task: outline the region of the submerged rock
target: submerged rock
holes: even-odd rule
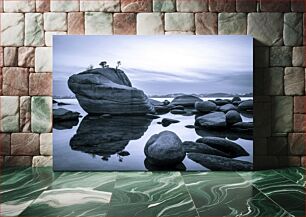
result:
[[[148,160],[151,164],[158,165],[166,166],[171,165],[175,165],[181,163],[185,157],[186,154],[184,149],[182,145],[182,142],[178,136],[174,133],[170,131],[164,131],[162,132],[154,135],[150,137],[150,138],[147,142],[144,149],[144,152]]]
[[[228,158],[219,156],[205,154],[195,153],[190,153],[186,156],[188,156],[188,158],[194,161],[211,170],[220,171],[220,170],[225,171],[249,171],[253,169],[253,164],[249,162],[238,160]]]
[[[245,100],[247,101],[243,101],[238,105],[238,109],[244,111],[253,110],[253,100]]]
[[[238,144],[229,140],[217,137],[204,137],[196,140],[196,142],[203,143],[208,145],[213,148],[217,149],[228,154],[233,158],[241,156],[249,156],[249,153],[243,148]]]
[[[122,70],[111,68],[99,68],[95,69],[89,70],[70,76],[68,80],[68,85],[70,89],[75,95],[80,105],[87,113],[92,114],[145,114],[154,112],[154,108],[143,91],[132,87],[131,82]]]
[[[211,147],[203,143],[194,142],[190,141],[185,141],[184,143],[183,141],[183,146],[186,152],[189,153],[199,153],[215,155],[227,157],[229,157],[229,155],[228,154],[217,149]]]
[[[62,108],[58,108],[60,109],[53,109],[53,117],[54,121],[58,122],[59,121],[76,120],[80,117],[80,113],[79,112],[75,112]]]
[[[163,118],[161,122],[164,127],[165,125],[165,127],[170,125],[171,124],[175,123],[179,123],[180,121],[173,119],[167,118]]]
[[[191,95],[183,95],[181,96],[175,97],[169,105],[181,105],[185,107],[191,107],[193,108],[195,104],[195,102],[202,102],[203,100],[195,96]]]
[[[216,104],[212,102],[208,101],[203,101],[205,102],[196,102],[195,105],[195,109],[200,112],[207,113],[213,111],[215,111],[217,108]]]
[[[225,116],[226,116],[226,121],[228,125],[232,125],[238,122],[241,122],[242,120],[242,119],[240,115],[237,111],[233,110],[231,110],[227,112]]]
[[[214,112],[201,116],[197,117],[195,123],[196,125],[201,127],[214,129],[219,128],[225,128],[226,126],[226,121],[225,114],[222,112]]]
[[[174,109],[170,111],[172,114],[186,114],[186,111],[184,110]]]
[[[152,121],[152,119],[145,116],[112,116],[112,118],[106,118],[97,116],[93,116],[87,115],[82,121],[79,126],[75,135],[71,138],[70,143],[72,150],[76,150],[81,151],[86,153],[95,154],[102,156],[109,156],[123,151],[128,144],[130,140],[135,140],[141,138],[150,125]]]

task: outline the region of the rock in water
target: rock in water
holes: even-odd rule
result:
[[[172,114],[186,114],[186,112],[187,111],[178,109],[174,109],[170,111]]]
[[[195,124],[201,127],[213,129],[220,128],[225,128],[226,126],[226,121],[225,114],[222,112],[212,112],[214,113],[205,114],[207,115],[200,116],[196,118]]]
[[[69,110],[62,108],[58,108],[60,109],[53,109],[53,117],[54,121],[61,121],[74,120],[78,120],[79,116],[80,118],[80,113],[78,112],[73,112]]]
[[[231,110],[237,110],[237,107],[232,104],[227,104],[222,106],[218,109],[221,111],[226,113],[227,112]]]
[[[238,132],[248,133],[252,133],[253,131],[253,126],[254,128],[253,122],[239,122],[237,123],[236,123],[231,126],[231,130]]]
[[[226,139],[221,138],[217,137],[204,137],[196,140],[196,142],[198,142],[206,144],[213,148],[217,149],[228,154],[232,157],[247,156],[249,156],[249,154],[246,150],[236,143],[233,142]]]
[[[242,120],[241,116],[240,115],[237,111],[231,110],[227,112],[225,116],[226,116],[226,121],[228,125],[232,125],[238,122],[241,122]]]
[[[238,109],[244,111],[253,110],[253,100],[245,100],[247,101],[243,101],[238,105]]]
[[[154,112],[154,108],[147,97],[144,92],[133,87],[124,72],[118,69],[110,68],[98,68],[96,69],[88,70],[71,76],[68,80],[68,86],[76,96],[77,99],[80,105],[87,113],[92,114],[145,114]]]
[[[253,169],[253,164],[249,162],[237,160],[219,156],[205,154],[195,153],[188,153],[188,158],[194,161],[211,170],[220,171],[249,171]]]
[[[195,102],[202,102],[203,100],[195,96],[191,95],[183,95],[181,96],[175,97],[169,105],[171,106],[172,105],[181,105],[185,107],[192,107],[192,109],[195,105]]]
[[[241,98],[237,96],[233,97],[234,98],[230,101],[234,102],[238,102],[241,101]]]
[[[203,101],[205,102],[196,102],[195,105],[195,109],[199,111],[200,112],[207,113],[213,111],[215,111],[217,108],[216,104],[212,102],[208,101]]]
[[[95,154],[102,156],[109,156],[117,153],[123,151],[128,144],[130,140],[136,140],[142,137],[150,125],[152,121],[152,119],[146,116],[133,116],[129,115],[125,116],[112,116],[111,118],[107,118],[99,116],[93,116],[87,115],[82,121],[79,126],[76,133],[70,141],[70,145],[73,150],[81,151],[86,153]]]
[[[221,151],[217,149],[215,149],[203,143],[199,143],[190,141],[185,141],[184,143],[183,141],[183,146],[186,152],[189,153],[197,153],[208,154],[221,156],[228,157],[230,156],[228,154]]]
[[[167,118],[163,118],[161,122],[164,127],[169,126],[171,124],[175,123],[179,123],[180,121],[173,119]]]
[[[171,165],[175,165],[181,163],[184,159],[186,154],[184,149],[182,145],[182,142],[178,136],[174,133],[170,131],[164,131],[162,132],[154,135],[150,137],[150,138],[147,142],[144,149],[144,152],[148,160],[151,164],[158,165],[165,165],[163,166]]]

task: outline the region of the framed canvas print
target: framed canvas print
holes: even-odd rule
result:
[[[253,38],[249,36],[178,36],[53,36],[53,163],[55,171],[156,171],[165,170],[170,171],[249,170],[253,168]]]

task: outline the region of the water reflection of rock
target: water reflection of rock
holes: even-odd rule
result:
[[[87,115],[82,121],[78,129],[76,134],[71,138],[70,143],[72,150],[76,150],[81,151],[86,153],[95,154],[102,156],[107,156],[115,154],[125,149],[128,144],[130,140],[134,140],[138,139],[143,136],[145,132],[148,128],[152,121],[151,117],[145,116],[110,116],[112,117],[93,116]]]
[[[240,138],[242,139],[249,140],[253,140],[253,134],[248,133],[236,132],[229,130],[225,130],[221,131],[204,129],[197,129],[195,130],[197,134],[198,135],[202,137],[206,137],[210,136],[223,138],[227,138],[231,140],[236,140]]]
[[[72,129],[73,127],[78,125],[79,121],[78,119],[74,119],[76,120],[71,120],[61,121],[57,122],[59,121],[54,121],[53,126],[54,129],[61,130]]]
[[[182,163],[180,163],[176,165],[161,166],[159,165],[151,164],[147,158],[146,158],[144,162],[144,164],[147,170],[152,171],[186,171],[186,166]]]

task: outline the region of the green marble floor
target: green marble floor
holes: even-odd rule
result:
[[[51,168],[30,168],[6,169],[1,172],[0,203],[1,201],[0,216],[138,216],[274,216],[305,216],[305,168],[296,167],[279,170],[272,170],[252,172],[53,172]]]

